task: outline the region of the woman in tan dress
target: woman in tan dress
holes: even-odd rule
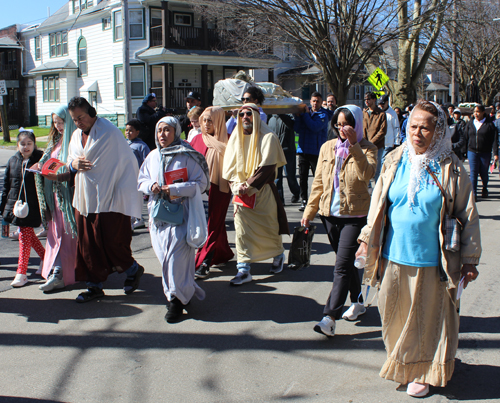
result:
[[[381,377],[408,385],[407,392],[410,396],[421,397],[429,393],[429,385],[444,387],[453,374],[455,356],[458,345],[459,321],[457,291],[478,276],[476,268],[481,254],[479,220],[469,177],[462,164],[452,151],[450,134],[447,128],[445,113],[437,104],[427,101],[420,101],[410,115],[407,142],[386,156],[380,177],[373,192],[367,224],[359,235],[360,247],[356,256],[366,254],[365,283],[380,287],[379,302],[383,338],[387,353],[387,359],[380,372]],[[455,252],[446,249],[444,239],[444,217],[446,209],[463,223],[460,250]],[[438,185],[429,171],[433,173],[442,186],[447,196],[445,201]]]

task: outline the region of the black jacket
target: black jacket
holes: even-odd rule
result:
[[[465,128],[465,134],[467,139],[468,151],[479,153],[491,153],[493,148],[493,155],[498,155],[498,147],[492,147],[498,144],[498,136],[497,129],[490,117],[486,116],[484,124],[480,127],[479,131],[475,131],[474,118],[472,116]]]
[[[452,149],[459,158],[460,160],[464,160],[466,156],[466,139],[464,131],[464,126],[460,123],[465,123],[462,121],[457,122],[459,123],[453,124],[449,127],[452,132],[452,139],[451,137],[452,145]]]
[[[142,104],[136,111],[136,118],[140,121],[142,125],[139,136],[148,146],[153,151],[156,147],[155,130],[157,122],[163,117],[166,116],[166,112],[160,109],[161,110],[156,111],[152,108],[146,104]]]
[[[13,211],[14,205],[18,198],[22,182],[22,173],[23,157],[19,151],[14,156],[9,159],[7,166],[5,170],[3,188],[1,197],[0,210],[4,219],[8,222],[21,227],[31,227],[35,228],[41,226],[41,218],[39,205],[35,183],[34,173],[25,171],[25,182],[26,196],[29,208],[29,212],[28,216],[22,219],[14,216]],[[35,150],[27,162],[28,168],[39,161],[44,153],[40,150]],[[22,190],[20,200],[25,201],[24,192]]]

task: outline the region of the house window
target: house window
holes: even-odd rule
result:
[[[158,9],[152,9],[150,10],[151,16],[151,28],[157,27],[161,27],[162,25],[162,11]]]
[[[141,9],[129,10],[129,25],[130,39],[144,39],[144,23],[143,10]]]
[[[43,76],[43,102],[55,102],[59,101],[59,75],[53,75],[51,76]]]
[[[35,49],[35,60],[40,60],[41,58],[41,45],[40,36],[36,36],[34,39]]]
[[[174,25],[183,26],[192,26],[193,24],[193,14],[189,13],[180,13],[174,12],[173,15]]]
[[[121,11],[117,11],[115,12],[114,13],[114,19],[113,17],[114,23],[114,41],[121,41],[123,38],[123,28],[122,15]]]
[[[56,57],[68,55],[68,48],[67,31],[63,31],[59,32],[50,34],[49,38],[50,50],[50,57]]]
[[[94,5],[94,1],[92,0],[73,0],[73,7],[74,13],[77,13],[81,10],[82,11],[93,6]]]
[[[81,37],[78,42],[77,49],[79,76],[86,76],[88,72],[87,67],[87,46],[86,39],[82,37]]]
[[[115,66],[114,76],[115,80],[115,99],[123,99],[124,97],[124,77],[123,66],[121,65],[119,66]]]
[[[145,96],[145,70],[144,65],[131,65],[130,67],[131,79],[130,77],[131,85],[131,98],[141,98]]]
[[[102,19],[102,30],[107,30],[111,29],[111,17],[106,17]]]

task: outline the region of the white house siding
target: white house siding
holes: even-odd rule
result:
[[[97,111],[100,116],[106,116],[115,123],[123,124],[125,106],[124,99],[115,99],[115,66],[123,64],[123,41],[113,43],[113,23],[108,30],[102,30],[102,18],[107,17],[113,18],[113,13],[121,9],[121,2],[116,0],[110,8],[93,14],[81,15],[76,22],[72,19],[49,26],[43,24],[35,29],[28,29],[22,32],[24,44],[24,65],[25,73],[44,64],[61,61],[71,61],[78,66],[77,44],[80,37],[84,37],[87,43],[87,75],[80,78],[75,70],[39,72],[33,77],[36,94],[37,115],[41,124],[46,121],[50,122],[50,113],[58,106],[69,101],[72,97],[77,95],[89,98],[87,88],[97,81]],[[140,63],[144,66],[144,95],[148,92],[150,81],[150,67],[136,56],[148,48],[149,41],[150,1],[129,1],[129,11],[138,8],[143,9],[145,26],[144,39],[130,41],[130,61],[132,65]],[[186,78],[193,88],[201,88],[201,62],[200,65],[173,64],[173,87],[189,89],[185,86],[178,86]],[[53,33],[68,30],[68,55],[50,58],[49,34]],[[60,102],[43,102],[43,75],[59,74]],[[224,78],[224,67],[208,65],[207,69],[213,73],[213,84]],[[41,36],[41,60],[35,60],[35,36]],[[193,12],[181,4],[170,2],[170,11]],[[140,106],[143,96],[132,98],[132,114]],[[201,27],[201,19],[194,14],[195,27]],[[164,63],[170,63],[167,57]]]

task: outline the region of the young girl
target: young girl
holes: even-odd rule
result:
[[[54,178],[35,175],[42,222],[47,229],[46,253],[43,266],[42,275],[48,281],[38,287],[41,291],[48,292],[75,283],[75,266],[77,239],[77,232],[74,211],[72,206],[73,190],[67,180],[71,180],[71,174],[67,172],[58,175]],[[76,127],[69,114],[68,108],[64,105],[55,110],[52,114],[52,124],[46,149],[39,163],[39,169],[49,158],[56,158],[67,163],[69,142]]]
[[[19,260],[17,273],[14,280],[11,284],[14,287],[23,287],[28,281],[26,274],[30,255],[31,247],[33,247],[43,262],[45,252],[44,248],[35,234],[34,229],[40,226],[41,220],[39,205],[36,191],[34,174],[25,170],[39,161],[43,154],[41,151],[36,149],[36,140],[33,132],[25,129],[21,128],[17,138],[18,152],[12,157],[9,160],[5,171],[3,188],[0,206],[0,210],[4,219],[8,222],[20,227],[19,244]],[[13,208],[18,198],[22,201],[28,203],[29,212],[26,218],[20,218],[13,215]]]

